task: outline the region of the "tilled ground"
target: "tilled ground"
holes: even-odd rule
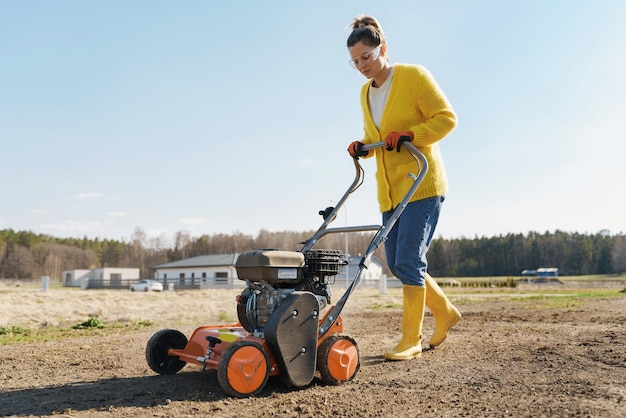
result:
[[[344,312],[344,331],[358,342],[361,355],[361,369],[353,381],[330,387],[317,379],[308,387],[296,389],[286,386],[273,377],[259,396],[243,399],[228,397],[219,386],[214,372],[202,372],[199,367],[188,365],[175,376],[156,376],[147,365],[144,354],[146,343],[157,328],[130,335],[96,332],[87,336],[47,342],[0,345],[0,414],[8,416],[115,416],[152,417],[156,416],[277,417],[319,417],[352,416],[364,417],[467,416],[566,416],[625,417],[626,412],[626,295],[615,298],[585,300],[570,306],[552,307],[540,299],[459,302],[464,319],[455,326],[444,344],[436,349],[425,351],[422,358],[403,362],[386,362],[381,359],[384,350],[394,345],[398,337],[401,311],[396,308]],[[433,330],[432,317],[427,316],[425,323],[426,339]]]

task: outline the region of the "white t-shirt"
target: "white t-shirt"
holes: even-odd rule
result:
[[[394,71],[393,66],[388,76],[381,86],[377,87],[369,86],[368,97],[371,116],[377,128],[380,129],[380,125],[382,118],[382,116],[389,94]]]

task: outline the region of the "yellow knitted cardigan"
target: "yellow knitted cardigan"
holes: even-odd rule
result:
[[[454,110],[431,74],[426,68],[417,65],[395,64],[393,77],[388,99],[383,113],[379,132],[372,118],[368,102],[368,91],[371,81],[366,82],[361,91],[361,102],[364,118],[364,134],[363,143],[373,143],[383,140],[390,131],[412,131],[414,135],[413,143],[427,158],[429,165],[429,171],[420,186],[410,200],[410,202],[434,196],[443,196],[447,191],[448,184],[443,161],[437,143],[456,127],[457,120]],[[410,188],[412,181],[407,174],[417,172],[418,166],[414,158],[404,148],[399,153],[394,150],[390,152],[383,147],[370,152],[365,158],[376,156],[378,197],[381,213],[396,208]]]

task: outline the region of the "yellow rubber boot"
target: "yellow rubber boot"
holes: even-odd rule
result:
[[[386,360],[406,360],[421,357],[422,347],[421,343],[422,337],[422,329],[425,307],[426,291],[424,287],[403,285],[403,307],[402,330],[402,338],[398,345],[384,356]]]
[[[429,342],[431,347],[435,347],[444,342],[451,327],[459,321],[462,317],[460,313],[450,302],[445,294],[433,278],[428,274],[425,275],[426,287],[426,304],[434,316],[435,324],[435,330]]]

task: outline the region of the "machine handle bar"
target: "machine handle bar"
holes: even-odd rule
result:
[[[340,314],[347,300],[363,278],[365,271],[369,266],[373,255],[376,250],[385,240],[390,230],[395,224],[406,207],[428,171],[428,161],[422,152],[410,142],[406,141],[402,143],[416,160],[420,168],[417,173],[410,173],[409,177],[413,180],[411,187],[400,203],[394,210],[390,218],[382,226],[372,225],[337,228],[328,228],[328,225],[334,221],[339,210],[348,198],[363,182],[364,171],[357,158],[353,159],[356,171],[355,179],[338,203],[332,210],[318,230],[312,237],[305,242],[301,252],[305,253],[311,249],[322,236],[332,233],[378,230],[368,247],[359,264],[359,269],[353,281],[336,304],[332,308],[318,329],[318,337],[323,336],[332,326]],[[375,143],[362,145],[362,150],[367,151],[386,146],[383,140]]]

